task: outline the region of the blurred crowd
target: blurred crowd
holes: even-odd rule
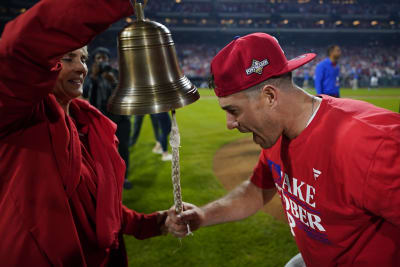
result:
[[[399,8],[399,3],[382,4],[373,7],[369,4],[361,3],[344,5],[342,4],[331,4],[327,3],[319,4],[311,1],[307,3],[300,4],[295,1],[283,3],[273,3],[265,1],[265,3],[259,3],[222,2],[216,3],[216,10],[219,12],[239,12],[276,13],[274,12],[283,13],[319,14],[369,14],[367,15],[376,14],[387,14]]]
[[[355,78],[358,82],[358,86],[363,87],[368,87],[372,77],[377,77],[379,86],[394,86],[396,82],[400,82],[400,47],[396,46],[390,47],[367,47],[363,48],[354,46],[341,47],[342,51],[342,56],[339,61],[340,69],[340,77],[342,86],[348,87],[352,87]],[[205,88],[209,76],[210,62],[220,48],[216,46],[203,44],[198,45],[190,44],[185,45],[177,45],[177,49],[178,55],[183,72],[190,78],[200,81]],[[294,78],[300,85],[307,79],[308,85],[312,86],[315,68],[318,62],[326,57],[326,47],[321,47],[313,48],[297,46],[283,46],[287,58],[290,59],[306,52],[313,52],[317,54],[317,58],[310,63],[298,69],[293,73]]]
[[[147,12],[155,13],[158,12],[185,12],[190,13],[203,12],[244,13],[242,12],[257,13],[290,13],[313,14],[328,14],[349,15],[353,14],[362,15],[374,15],[399,13],[400,7],[400,3],[396,1],[371,5],[371,3],[362,2],[360,1],[354,4],[334,4],[326,2],[320,3],[320,1],[311,1],[304,3],[299,3],[296,1],[280,2],[276,1],[276,3],[271,1],[259,2],[245,1],[241,2],[235,1],[201,1],[197,2],[193,1],[189,2],[181,1],[171,1],[149,1],[146,13]]]
[[[228,28],[244,27],[261,28],[315,29],[321,28],[324,29],[353,28],[372,29],[400,29],[400,1],[386,1],[373,3],[364,1],[359,1],[353,4],[334,4],[330,2],[311,0],[302,4],[297,1],[292,0],[280,1],[271,0],[262,2],[242,1],[208,1],[190,2],[169,0],[167,1],[149,1],[148,6],[146,8],[146,14],[153,17],[169,26],[223,27]]]
[[[182,70],[187,77],[196,77],[207,78],[209,75],[210,64],[212,59],[217,53],[219,49],[217,46],[204,44],[194,45],[195,44],[181,45],[177,44],[177,51]]]
[[[383,86],[381,87],[399,85],[400,77],[400,48],[397,46],[381,48],[383,47],[370,47],[366,48],[355,46],[345,46],[340,48],[342,49],[342,55],[339,61],[340,71],[340,78],[342,86],[347,87],[354,87],[353,82],[356,79],[359,86],[364,87],[369,87],[372,78],[379,80],[378,85]],[[294,76],[298,81],[308,77],[311,81],[314,76],[315,67],[319,61],[326,57],[325,48],[318,48],[312,51],[318,54],[316,59],[304,67],[298,69],[294,72]],[[287,48],[287,57],[292,58],[304,51],[307,48],[296,48]]]

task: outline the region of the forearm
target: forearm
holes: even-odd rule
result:
[[[204,213],[204,220],[201,226],[206,226],[240,220],[246,218],[254,214],[268,202],[270,199],[264,197],[263,190],[257,187],[249,181],[245,181],[239,186],[224,197],[208,204],[201,208]]]
[[[123,206],[123,215],[122,230],[123,234],[127,234],[135,236],[138,239],[144,239],[160,235],[166,232],[165,226],[165,222],[167,215],[167,211],[162,211],[156,212],[149,214],[142,214]]]

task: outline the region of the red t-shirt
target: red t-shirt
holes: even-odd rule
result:
[[[323,100],[315,117],[308,127],[296,138],[291,141],[282,136],[272,148],[262,150],[251,180],[256,186],[266,189],[276,186],[280,195],[290,228],[307,266],[364,266],[400,266],[400,114],[395,113],[360,101],[345,99],[339,99],[323,96]]]

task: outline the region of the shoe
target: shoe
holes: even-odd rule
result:
[[[162,161],[171,161],[172,159],[172,154],[167,153],[163,153],[162,156]]]
[[[163,152],[162,148],[159,142],[158,141],[152,150],[153,153],[158,154],[162,154]]]
[[[125,178],[123,186],[125,190],[126,189],[128,190],[131,189],[133,187],[132,183],[126,179]]]

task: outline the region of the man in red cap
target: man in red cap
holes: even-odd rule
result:
[[[253,140],[263,148],[251,178],[224,197],[200,208],[185,202],[185,211],[176,217],[173,208],[169,211],[170,229],[176,236],[186,235],[185,223],[189,223],[192,230],[205,226],[243,219],[259,211],[278,191],[292,232],[301,254],[296,257],[297,265],[291,263],[286,266],[398,266],[400,257],[400,115],[364,102],[346,99],[339,99],[323,95],[313,97],[293,83],[291,71],[312,60],[316,54],[306,54],[288,61],[276,39],[268,34],[255,33],[234,40],[219,52],[213,60],[211,66],[215,91],[222,109],[226,111],[228,129],[234,129],[253,134]]]

